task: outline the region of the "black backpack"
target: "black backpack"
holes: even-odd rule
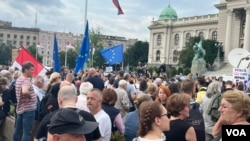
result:
[[[191,104],[191,109],[190,107],[189,117],[185,119],[186,122],[190,124],[190,125],[194,127],[196,133],[197,141],[205,141],[205,126],[204,119],[201,112],[199,111],[200,105],[198,103],[194,102],[192,103]]]
[[[40,121],[49,113],[58,109],[59,108],[58,104],[57,99],[51,92],[53,88],[54,87],[50,87],[49,91],[45,94],[45,98],[44,96],[40,103],[40,110],[38,118],[39,122]]]
[[[17,102],[16,93],[15,86],[15,82],[13,82],[9,89],[10,91],[10,102],[14,105],[16,106]]]

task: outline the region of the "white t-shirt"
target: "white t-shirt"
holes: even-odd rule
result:
[[[94,116],[96,120],[99,124],[99,127],[100,133],[102,137],[102,141],[110,141],[111,137],[111,120],[107,113],[103,110],[100,111],[94,115]]]

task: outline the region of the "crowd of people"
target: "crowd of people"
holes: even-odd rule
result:
[[[22,66],[22,70],[14,69],[2,69],[0,72],[0,127],[2,126],[6,117],[11,116],[15,116],[15,124],[13,136],[13,141],[29,141],[35,139],[39,141],[109,141],[179,141],[221,141],[222,125],[250,125],[249,121],[250,113],[250,98],[248,94],[250,90],[250,85],[239,82],[236,83],[231,80],[223,81],[223,77],[218,77],[220,78],[195,75],[190,74],[186,76],[180,74],[171,78],[161,77],[149,77],[134,76],[121,70],[117,72],[106,72],[92,68],[75,74],[70,70],[62,67],[61,72],[48,71],[45,76],[33,76],[34,70],[34,64],[26,61]]]

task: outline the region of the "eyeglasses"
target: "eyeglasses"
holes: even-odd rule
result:
[[[165,116],[167,116],[169,119],[171,117],[171,113],[169,111],[168,113],[160,115],[160,117]]]

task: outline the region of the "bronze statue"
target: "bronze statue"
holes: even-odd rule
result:
[[[193,47],[193,48],[195,55],[193,59],[193,61],[202,59],[203,60],[205,56],[206,52],[205,49],[202,48],[202,39],[200,39],[199,43],[196,42]]]

